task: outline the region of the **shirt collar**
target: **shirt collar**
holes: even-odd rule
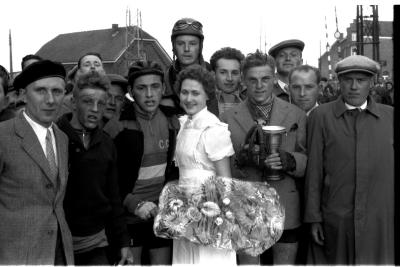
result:
[[[318,102],[316,102],[314,106],[307,112],[306,113],[307,117],[311,112],[311,111],[315,109],[315,108],[319,106]]]
[[[343,96],[339,96],[337,100],[335,100],[334,104],[334,108],[333,110],[336,117],[340,117],[347,109],[346,103],[344,101],[342,97]],[[377,117],[380,117],[380,113],[378,105],[375,102],[369,95],[367,99],[367,100],[368,101],[361,106],[366,105],[366,110],[372,114]]]
[[[23,111],[23,115],[24,115],[28,122],[34,130],[36,132],[42,133],[44,132],[46,136],[47,132],[47,128],[48,129],[52,131],[53,122],[51,124],[48,128],[43,126],[40,124],[36,122],[32,119],[31,118],[26,112],[27,111]]]
[[[287,89],[288,85],[279,79],[278,78],[278,83],[282,90],[286,93],[288,93],[286,87]]]
[[[349,104],[345,102],[345,107],[346,105],[347,110],[350,110],[358,108],[362,110],[366,109],[367,107],[367,102],[368,102],[366,99],[365,101],[362,105],[358,107],[350,105]]]
[[[203,109],[192,116],[189,116],[187,117],[193,121],[197,120],[203,116],[207,113],[207,107],[206,105]]]

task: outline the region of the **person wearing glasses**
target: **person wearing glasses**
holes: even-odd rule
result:
[[[288,102],[291,102],[290,95],[288,88],[289,80],[289,74],[292,69],[303,64],[302,56],[302,52],[305,45],[303,41],[295,39],[291,39],[280,42],[269,49],[268,54],[274,58],[276,63],[276,80],[275,80],[273,93],[278,97]]]
[[[203,25],[198,21],[191,18],[182,18],[175,23],[172,30],[171,38],[173,54],[173,61],[171,65],[167,70],[165,79],[166,81],[166,91],[161,104],[173,106],[176,108],[178,114],[184,114],[184,109],[180,106],[179,95],[178,93],[174,88],[178,73],[182,70],[193,65],[199,65],[205,68],[209,71],[211,71],[211,67],[209,63],[204,60],[202,53],[204,37],[203,32]],[[207,109],[218,117],[218,104],[216,98],[214,98],[207,101]]]

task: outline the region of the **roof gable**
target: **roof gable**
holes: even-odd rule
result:
[[[88,52],[98,52],[102,57],[103,61],[115,61],[126,49],[127,27],[117,27],[115,28],[80,32],[68,33],[59,35],[42,46],[36,54],[44,58],[46,58],[63,63],[76,62],[80,56]],[[151,39],[156,39],[136,26],[133,26],[133,32],[137,33],[139,29],[139,36],[135,36],[135,38]]]

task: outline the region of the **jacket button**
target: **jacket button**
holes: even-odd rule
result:
[[[46,188],[49,189],[50,189],[54,186],[53,185],[49,183],[50,184],[46,184]]]
[[[54,231],[53,230],[49,230],[47,233],[49,234],[47,235],[53,235]]]

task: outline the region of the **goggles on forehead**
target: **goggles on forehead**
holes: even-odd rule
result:
[[[200,22],[196,21],[195,21],[180,20],[176,22],[173,29],[174,31],[178,30],[182,30],[186,29],[190,26],[194,29],[198,31],[202,31],[202,29],[203,25]]]

